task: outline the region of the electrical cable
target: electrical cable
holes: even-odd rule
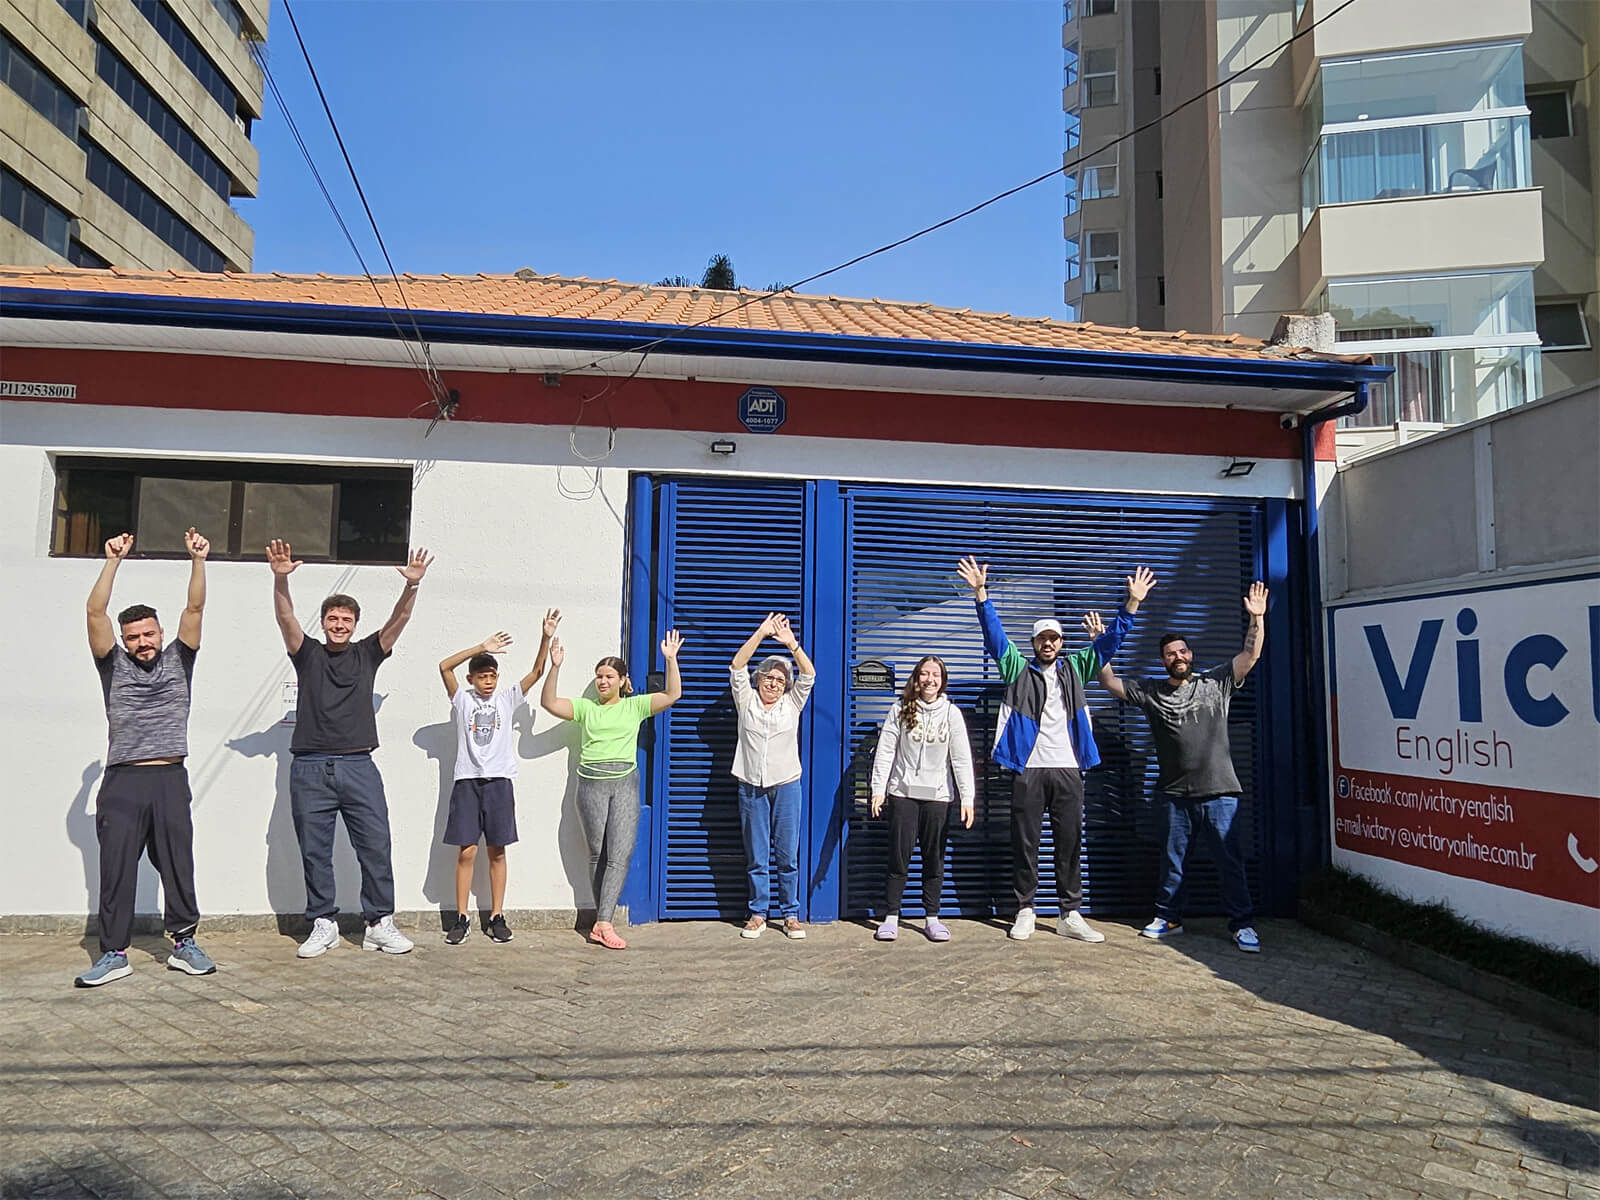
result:
[[[405,295],[403,286],[392,262],[365,194],[300,31],[289,0],[283,0],[283,5],[320,101],[372,230],[394,281],[417,338],[430,375],[438,389],[446,394],[440,408],[440,417],[449,416],[450,400],[433,362],[429,345],[423,335]]]
[[[720,320],[773,296],[789,293],[872,258],[898,248],[973,215],[1005,199],[1065,173],[1088,159],[1153,128],[1232,83],[1278,54],[1353,4],[1355,0],[1344,1],[1275,47],[1211,86],[1100,146],[1031,179],[1000,192],[957,213],[907,235],[800,279],[777,291],[756,294],[738,304],[695,322],[683,325],[638,346],[604,355],[576,370],[580,372],[593,369],[615,358],[636,354],[644,356],[622,384],[636,376],[651,352],[684,333]]]

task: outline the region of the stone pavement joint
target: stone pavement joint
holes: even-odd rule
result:
[[[138,939],[130,978],[91,992],[70,987],[94,946],[68,935],[0,935],[0,1196],[437,1198],[958,1196],[1008,1200],[1116,1197],[1600,1198],[1600,1064],[1589,1048],[1291,922],[1263,922],[1264,954],[1241,956],[1209,922],[1172,944],[1136,938],[1137,925],[1105,921],[1103,946],[1040,937],[1018,945],[991,923],[957,921],[947,946],[909,938],[886,949],[856,923],[813,927],[808,941],[740,940],[732,924],[668,924],[634,928],[625,954],[590,947],[572,930],[523,929],[509,946],[424,937],[407,957],[365,954],[347,944],[317,960],[297,960],[292,939],[268,930],[200,930],[219,972],[199,979],[164,970],[160,939]]]

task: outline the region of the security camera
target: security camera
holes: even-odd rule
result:
[[[1292,430],[1298,428],[1301,423],[1301,418],[1298,414],[1292,413],[1281,414],[1279,419],[1280,427],[1286,430]]]

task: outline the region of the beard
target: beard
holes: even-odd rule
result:
[[[1191,664],[1184,662],[1175,662],[1167,667],[1169,678],[1180,680],[1189,677],[1191,673]]]

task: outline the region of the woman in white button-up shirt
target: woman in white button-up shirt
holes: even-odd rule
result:
[[[798,742],[800,716],[815,681],[815,667],[798,642],[784,613],[771,613],[739,649],[730,665],[730,682],[738,720],[738,739],[732,770],[738,782],[740,814],[750,890],[749,916],[740,936],[757,938],[765,927],[771,904],[770,860],[776,856],[778,903],[784,935],[795,940],[807,936],[799,917],[798,862],[801,815],[801,767]],[[754,688],[747,668],[758,646],[769,637],[778,640],[794,657],[796,670],[781,656],[766,657],[757,668]]]

